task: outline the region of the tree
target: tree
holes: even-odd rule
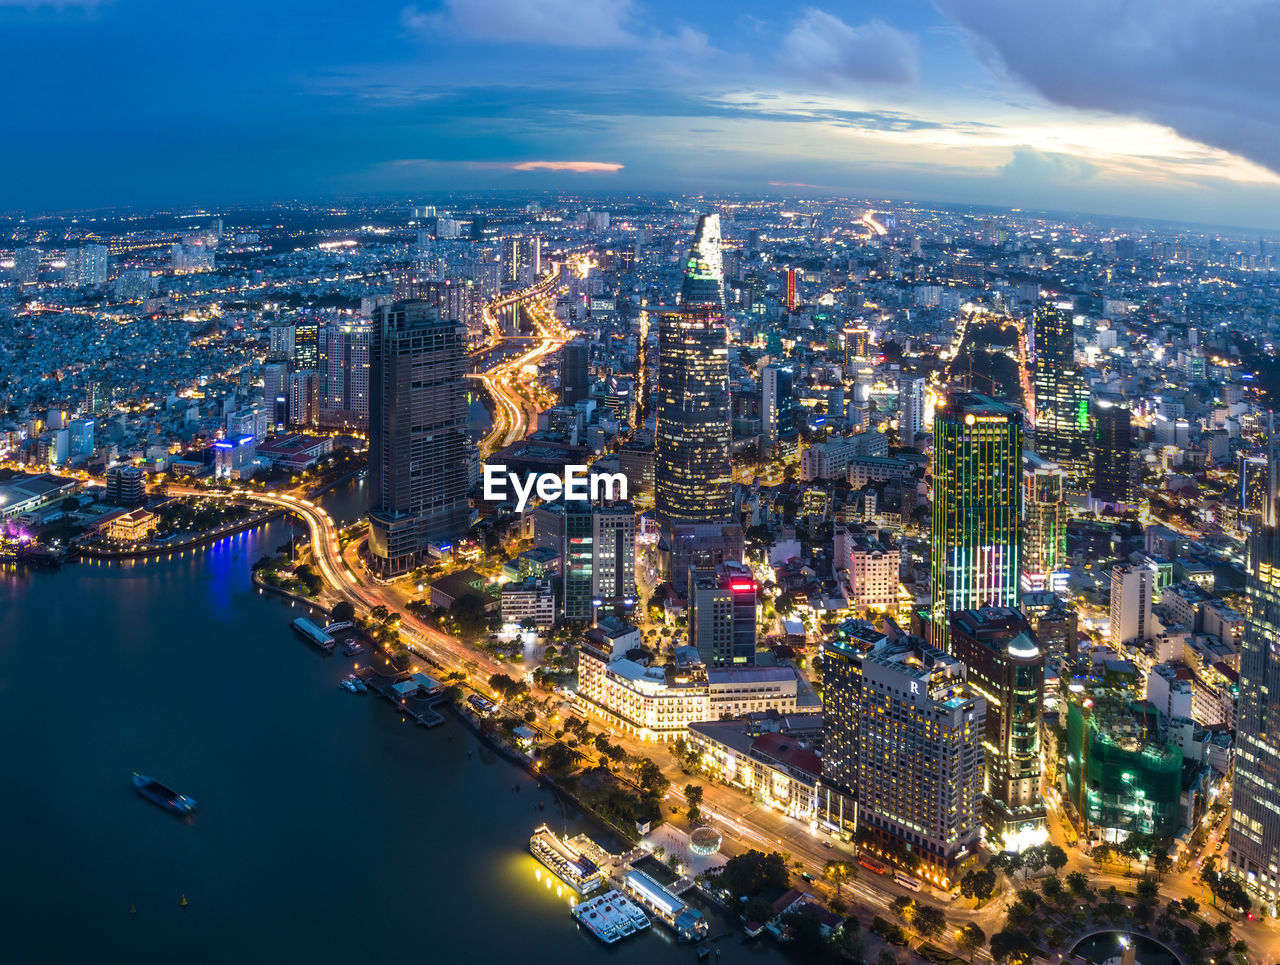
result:
[[[1055,844],[1049,844],[1044,847],[1044,856],[1046,864],[1056,873],[1060,871],[1068,862],[1068,856],[1063,848]]]
[[[647,796],[655,798],[661,798],[669,788],[670,782],[662,773],[660,768],[649,758],[642,758],[635,763],[636,778],[638,783]]]
[[[769,920],[772,914],[772,908],[770,902],[759,896],[751,897],[744,905],[743,920],[748,923],[763,924]]]
[[[914,899],[904,896],[897,896],[892,901],[890,905],[890,910],[900,919],[906,924],[910,924],[912,920],[916,904]]]
[[[843,884],[850,878],[850,870],[847,863],[839,860],[828,860],[823,871],[823,877],[835,883],[837,890],[837,895],[841,893]]]
[[[355,616],[355,610],[353,605],[347,601],[343,600],[338,602],[331,608],[330,615],[332,621],[336,623],[347,622],[353,621]]]
[[[930,938],[946,928],[946,920],[943,911],[935,906],[924,904],[917,904],[912,923],[914,928],[925,938]]]
[[[980,926],[973,922],[968,922],[960,929],[957,937],[957,941],[961,948],[968,956],[973,957],[973,953],[979,948],[986,943],[986,934]]]
[[[467,636],[476,636],[484,631],[488,623],[485,608],[484,600],[476,594],[466,594],[453,601],[449,609],[449,615],[455,623],[459,632]]]
[[[788,883],[788,872],[782,855],[777,852],[766,853],[753,849],[729,859],[723,867],[719,877],[720,883],[734,895],[752,897],[771,891],[775,892],[785,889]]]
[[[696,824],[700,819],[700,810],[703,799],[704,791],[702,786],[691,784],[687,784],[684,789],[684,794],[689,806],[688,814],[690,822]]]
[[[1074,893],[1078,895],[1084,894],[1088,889],[1088,877],[1082,872],[1078,871],[1074,871],[1067,874],[1065,881],[1069,889]]]
[[[1162,877],[1170,872],[1173,866],[1173,859],[1164,851],[1159,851],[1154,854],[1152,861],[1152,865],[1154,870],[1158,876]]]
[[[1144,878],[1138,883],[1136,891],[1138,898],[1142,901],[1149,903],[1155,902],[1159,895],[1159,886],[1156,881],[1149,878]]]
[[[990,866],[986,868],[968,871],[962,878],[960,886],[963,897],[975,899],[980,903],[988,899],[994,891],[997,881],[996,872]]]
[[[384,622],[389,614],[388,608],[384,605],[379,604],[371,608],[369,616],[372,620],[379,623]]]
[[[1029,961],[1035,950],[1034,946],[1026,934],[1016,930],[1005,930],[992,935],[990,942],[991,954],[997,965],[1017,965]]]
[[[1044,848],[1040,846],[1030,846],[1022,854],[1022,864],[1025,869],[1033,873],[1037,873],[1045,867],[1046,859]]]

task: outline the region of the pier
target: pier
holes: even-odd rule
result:
[[[445,719],[434,708],[437,704],[446,699],[443,690],[437,683],[434,689],[424,682],[436,683],[425,674],[400,673],[394,676],[382,675],[366,665],[355,671],[356,676],[366,684],[371,691],[390,701],[402,715],[425,727],[433,727],[444,723]]]

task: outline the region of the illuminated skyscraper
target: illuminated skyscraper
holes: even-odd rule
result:
[[[762,388],[761,413],[766,441],[771,448],[781,448],[785,454],[794,454],[798,449],[798,432],[795,420],[794,377],[791,367],[774,363],[766,366],[762,372]]]
[[[324,326],[319,332],[319,379],[318,420],[320,426],[366,431],[368,425],[370,356],[372,328],[365,324]]]
[[[1034,315],[1034,337],[1037,359],[1034,381],[1036,442],[1035,451],[1064,468],[1073,487],[1088,486],[1090,412],[1088,388],[1074,358],[1073,322],[1071,312],[1046,299],[1037,305]]]
[[[655,510],[662,521],[704,522],[727,519],[732,511],[730,460],[730,401],[719,216],[714,214],[701,217],[694,244],[687,258],[679,309],[662,313],[659,322],[659,365],[656,389],[656,449]]]
[[[1015,607],[1019,604],[1022,453],[1022,418],[1020,410],[975,393],[954,393],[935,416],[931,471],[933,520],[930,633],[935,646],[946,651],[950,612],[988,606]]]
[[[1059,466],[1030,451],[1023,453],[1023,542],[1022,549],[1023,589],[1032,591],[1045,589],[1050,575],[1065,565],[1068,512],[1065,498],[1066,475]]]
[[[1045,658],[1027,621],[1019,611],[1008,607],[961,611],[951,616],[951,651],[966,665],[968,685],[986,699],[984,818],[989,842],[1001,842],[1006,850],[1015,851],[1047,840],[1045,805],[1039,789],[1042,775],[1039,738],[1044,687]]]
[[[470,521],[466,383],[466,329],[456,321],[441,319],[438,310],[425,302],[400,302],[378,308],[374,319],[370,358],[369,425],[369,552],[374,567],[382,574],[403,573],[417,565],[430,544],[451,541],[467,531]]]
[[[1280,813],[1276,806],[1280,798],[1280,498],[1276,492],[1280,477],[1273,427],[1268,462],[1268,483],[1261,511],[1252,517],[1252,530],[1249,536],[1246,587],[1249,604],[1241,654],[1236,727],[1237,741],[1228,864],[1272,911],[1280,894]]]
[[[319,320],[314,316],[302,316],[295,322],[294,349],[294,360],[296,369],[317,369],[319,364]]]
[[[703,662],[707,667],[755,665],[757,629],[757,584],[749,568],[740,563],[729,562],[712,569],[693,568],[689,577],[689,620],[690,646],[696,647]]]

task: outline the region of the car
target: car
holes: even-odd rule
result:
[[[814,877],[808,871],[802,871],[797,874],[800,878],[807,882],[811,882],[814,881]]]

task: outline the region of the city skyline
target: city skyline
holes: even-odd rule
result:
[[[1280,185],[1274,112],[1260,92],[1276,79],[1264,46],[1276,14],[1264,5],[1137,4],[1119,13],[1100,3],[1076,4],[1035,15],[1006,2],[780,7],[758,3],[736,6],[733,16],[663,3],[483,0],[365,5],[358,11],[321,3],[300,19],[283,6],[230,9],[212,20],[146,0],[29,1],[0,4],[0,22],[9,41],[0,81],[30,94],[13,100],[15,129],[39,140],[40,149],[6,154],[0,172],[9,186],[0,208],[38,210],[141,204],[218,204],[237,199],[476,189],[627,192],[677,189],[871,197],[1090,212],[1280,230]],[[53,46],[77,68],[49,76],[31,57]],[[152,51],[144,69],[109,52],[137,44]],[[24,82],[32,71],[45,75],[39,91]],[[192,64],[220,64],[202,75]]]

